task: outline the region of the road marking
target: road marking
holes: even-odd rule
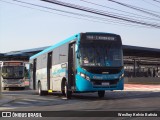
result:
[[[15,106],[14,108],[12,107],[0,107],[1,112],[2,111],[11,109],[15,109]]]

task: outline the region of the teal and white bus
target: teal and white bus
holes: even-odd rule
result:
[[[30,88],[38,91],[39,95],[43,95],[49,92],[60,91],[68,98],[71,98],[72,93],[85,92],[98,92],[98,97],[104,97],[105,93],[105,90],[123,90],[124,84],[124,76],[123,59],[123,55],[121,38],[119,35],[107,33],[97,33],[88,32],[86,33],[80,33],[73,36],[61,42],[50,47],[31,57],[30,58]]]

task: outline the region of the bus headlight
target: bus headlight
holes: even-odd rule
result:
[[[86,80],[90,80],[90,77],[82,73],[80,73],[80,76],[86,79]]]
[[[122,74],[121,75],[119,78],[120,79],[124,78],[124,73]]]
[[[84,78],[85,78],[85,74],[81,73],[80,72],[80,76]]]
[[[23,83],[24,81],[25,80],[21,79],[20,78],[19,83]]]

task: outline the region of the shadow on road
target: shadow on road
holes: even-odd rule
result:
[[[130,99],[143,98],[147,98],[160,97],[160,92],[144,91],[137,91],[139,92],[135,91],[110,91],[112,92],[108,91],[105,94],[104,98],[99,98],[97,94],[97,92],[93,93],[73,93],[72,98],[70,99],[79,100],[77,99],[82,100],[93,100],[91,101],[96,100],[111,100],[126,99]],[[54,93],[52,94],[48,94],[51,95],[56,96],[60,98],[65,97],[60,93]]]
[[[99,98],[97,92],[89,93],[73,93],[71,100],[92,100],[90,101],[97,100],[111,100],[126,99],[130,99],[143,98],[147,98],[160,97],[160,92],[144,91],[106,91],[105,94],[104,98]],[[33,90],[29,90],[29,88],[24,89],[26,90],[16,89],[18,88],[14,89],[14,88],[12,89],[3,91],[3,94],[6,95],[34,95],[32,96],[36,95],[37,97],[38,93]],[[41,97],[50,98],[57,99],[61,99],[65,98],[60,92],[56,92],[52,93],[48,93],[47,95]],[[67,99],[63,99],[65,100]]]

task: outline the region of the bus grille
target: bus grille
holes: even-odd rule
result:
[[[115,88],[116,87],[119,80],[120,79],[110,80],[101,80],[91,79],[91,81],[93,85],[93,87],[103,87],[108,88],[106,87],[111,88]]]
[[[121,72],[122,68],[123,67],[83,67],[85,70],[93,74],[117,74]]]
[[[6,80],[6,83],[9,84],[19,84],[19,80]]]

